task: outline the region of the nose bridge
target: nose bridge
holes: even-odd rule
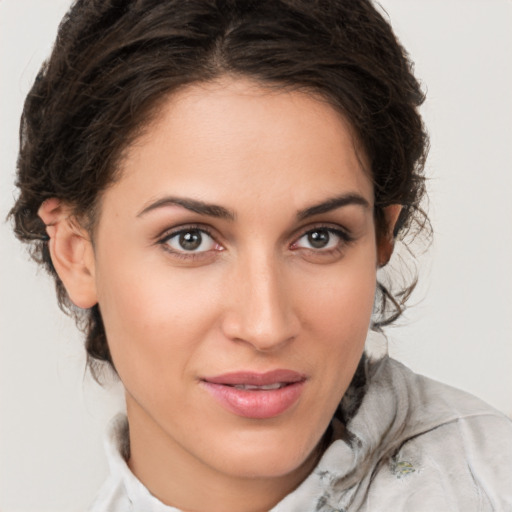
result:
[[[288,292],[285,273],[282,267],[282,261],[271,251],[260,248],[249,252],[246,257],[241,257],[237,263],[234,298],[228,320],[228,336],[251,344],[258,350],[263,351],[275,349],[296,336],[297,328],[297,321],[293,309],[292,298]]]

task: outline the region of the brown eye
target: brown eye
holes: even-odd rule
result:
[[[329,243],[331,236],[328,230],[324,229],[319,229],[310,232],[306,235],[309,245],[316,249],[321,249],[327,247]]]
[[[208,251],[212,250],[216,247],[216,243],[210,235],[204,231],[199,229],[193,229],[189,228],[174,233],[166,238],[163,242],[171,249],[175,252],[195,252],[195,253]]]
[[[332,249],[340,245],[344,238],[341,233],[336,230],[325,228],[317,228],[307,232],[294,244],[295,248],[302,248],[316,250],[327,250]]]
[[[318,252],[327,252],[330,250],[338,249],[351,242],[352,240],[351,236],[343,230],[329,227],[318,227],[305,232],[297,241],[292,244],[292,249],[305,249]]]
[[[181,248],[187,251],[193,251],[200,247],[202,242],[202,238],[201,233],[197,230],[191,231],[180,233],[178,240],[178,242]]]

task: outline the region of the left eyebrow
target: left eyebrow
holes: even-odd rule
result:
[[[299,220],[303,220],[312,216],[329,212],[336,209],[350,205],[357,205],[362,207],[365,209],[370,209],[371,207],[369,203],[365,198],[358,194],[350,193],[352,194],[345,194],[340,196],[336,196],[320,203],[299,211],[298,210],[297,217]]]
[[[229,220],[234,220],[235,216],[234,212],[218,205],[206,203],[205,202],[189,198],[173,197],[169,196],[157,200],[145,207],[142,211],[137,214],[137,217],[141,217],[153,210],[170,206],[179,206],[190,211],[200,214]]]

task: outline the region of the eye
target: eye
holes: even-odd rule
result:
[[[317,254],[324,253],[328,254],[332,252],[342,251],[341,250],[354,239],[346,232],[340,229],[322,226],[306,231],[297,241],[292,244],[291,248],[292,250],[301,249],[305,249],[316,252]]]
[[[187,228],[173,233],[164,238],[161,242],[170,250],[173,252],[182,253],[198,253],[210,251],[220,247],[210,235],[204,230],[196,228]]]
[[[331,249],[335,249],[348,240],[348,236],[344,232],[330,228],[316,228],[307,232],[296,241],[293,245],[293,249],[302,248],[327,251]]]

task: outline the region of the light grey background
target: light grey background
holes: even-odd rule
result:
[[[417,74],[426,85],[429,97],[423,111],[433,145],[428,164],[430,203],[429,210],[436,233],[434,245],[420,261],[422,281],[411,301],[415,304],[399,327],[388,330],[391,354],[411,366],[415,370],[478,395],[507,414],[512,414],[512,198],[512,3],[507,0],[381,0],[399,36],[415,60]],[[5,223],[0,223],[0,508],[1,512],[40,511],[56,512],[84,510],[107,473],[100,439],[106,422],[122,405],[122,394],[119,386],[103,391],[84,374],[84,359],[80,336],[72,323],[57,309],[52,283],[31,263]],[[60,19],[70,0],[0,0],[1,119],[0,217],[4,220],[14,197],[13,179],[17,149],[17,127],[23,99],[43,59],[49,52]]]

